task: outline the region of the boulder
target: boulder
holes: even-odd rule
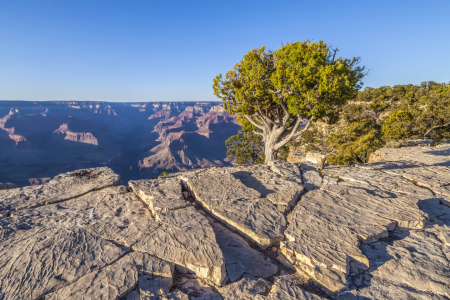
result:
[[[320,300],[325,298],[315,295],[303,290],[299,287],[281,277],[276,279],[275,283],[272,287],[272,289],[267,298],[269,300],[277,300],[275,299],[284,300],[296,300],[294,299],[303,300]]]

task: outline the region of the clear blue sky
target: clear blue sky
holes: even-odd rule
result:
[[[370,72],[364,81],[366,86],[378,87],[384,85],[407,84],[430,80],[441,82],[450,82],[450,1],[395,1],[245,1],[139,1],[29,0],[1,0],[0,5],[0,100],[88,100],[111,101],[200,101],[217,100],[212,91],[212,81],[215,76],[228,70],[252,48],[261,46],[276,49],[284,42],[309,39],[322,40],[340,49],[339,55],[346,57],[360,56]]]

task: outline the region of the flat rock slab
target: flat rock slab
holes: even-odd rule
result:
[[[276,160],[269,162],[269,165],[272,171],[276,173],[287,180],[299,183],[301,184],[302,182],[301,172],[299,167],[297,164],[293,163],[286,162],[281,160]]]
[[[183,199],[182,194],[182,188],[181,183],[179,179],[175,177],[159,177],[155,179],[145,180],[130,181],[129,184],[132,188],[135,193],[145,201],[150,201],[157,198]]]
[[[296,300],[294,299],[303,300],[320,300],[325,298],[319,296],[308,292],[303,290],[289,281],[285,280],[282,278],[277,278],[267,299],[270,300],[277,300],[275,299],[284,300]]]
[[[445,253],[443,245],[441,240],[437,238],[435,234],[423,231],[409,231],[404,238],[394,241],[392,245],[380,241],[371,245],[366,245],[364,251],[371,261],[371,270],[373,269],[372,275],[377,278],[389,281],[397,285],[407,286],[419,291],[434,294],[443,295],[449,297],[450,293],[450,263]]]
[[[389,231],[394,229],[396,222],[391,220],[386,219],[376,215],[366,210],[360,209],[344,201],[339,197],[322,190],[314,190],[304,195],[297,205],[298,209],[302,212],[313,216],[325,222],[339,227],[346,228],[357,234],[360,240],[365,243],[369,243],[383,237],[387,237]]]
[[[338,177],[343,180],[348,181],[352,181],[388,190],[392,192],[400,192],[414,195],[421,198],[428,198],[433,197],[433,193],[425,188],[419,187],[411,182],[410,180],[394,175],[385,173],[381,171],[366,169],[368,168],[354,167],[341,167],[331,166],[333,167],[328,167],[324,170],[327,174]]]
[[[369,161],[370,163],[374,162],[393,161],[410,161],[424,164],[429,165],[435,165],[450,166],[450,144],[442,144],[435,147],[418,147],[396,148],[383,148],[378,150],[371,154]]]
[[[355,300],[378,299],[406,300],[445,300],[449,298],[441,295],[431,294],[424,292],[416,290],[412,288],[406,286],[396,285],[388,282],[375,279],[371,279],[370,286],[363,288],[359,290],[354,290],[341,293],[337,298],[339,300]]]
[[[213,230],[206,218],[192,207],[184,208],[158,214],[159,226],[157,229],[150,231],[135,244],[131,247],[136,251],[144,252],[185,267],[195,272],[197,276],[209,280],[215,284],[220,286],[224,280],[226,275],[224,258],[221,250],[218,244]]]
[[[318,166],[314,164],[309,162],[305,162],[300,165],[300,169],[302,173],[302,177],[304,185],[306,190],[309,191],[320,188],[323,182],[322,176],[319,174],[318,170]]]
[[[46,299],[58,300],[61,299],[115,299],[127,296],[138,284],[142,297],[146,293],[149,295],[156,295],[155,300],[162,293],[168,293],[173,281],[172,277],[174,265],[144,253],[134,252],[121,258],[112,264],[103,268],[95,268],[89,273],[80,278],[74,282],[46,296]],[[165,275],[163,278],[157,275]]]
[[[260,300],[264,299],[260,294],[265,292],[267,287],[269,286],[269,282],[261,278],[258,278],[251,275],[244,275],[244,277],[239,281],[228,285],[218,289],[220,294],[224,299],[247,300],[252,300],[256,299]]]
[[[204,172],[199,176],[191,178],[187,181],[188,186],[195,196],[196,200],[200,202],[203,206],[217,218],[223,221],[230,227],[239,231],[255,241],[263,249],[265,249],[273,244],[282,240],[284,236],[283,232],[286,226],[286,221],[284,216],[267,198],[258,198],[260,193],[244,185],[237,179],[233,175],[216,172]]]
[[[377,169],[390,174],[401,176],[421,186],[427,187],[432,189],[450,185],[450,167],[435,165],[427,165],[405,161],[390,161],[386,162],[378,162],[361,165],[356,166],[367,169]]]
[[[227,168],[223,168],[223,172],[231,174],[243,184],[247,187],[255,190],[261,193],[261,197],[269,199],[282,213],[294,206],[300,196],[303,192],[303,185],[297,182],[285,179],[276,173],[270,170],[269,166],[263,165],[257,165],[255,166],[241,167]]]
[[[192,207],[184,208],[159,214],[156,221],[144,204],[124,186],[117,186],[90,193],[77,198],[55,204],[51,204],[32,209],[18,211],[14,217],[0,219],[0,248],[2,252],[0,260],[3,266],[11,266],[1,269],[2,275],[0,290],[9,293],[6,298],[27,298],[19,295],[37,295],[32,299],[75,281],[86,275],[91,274],[87,281],[107,286],[104,280],[92,273],[91,269],[102,268],[120,258],[132,248],[159,258],[182,265],[196,272],[198,277],[220,285],[225,278],[225,266],[222,253],[207,219]],[[164,275],[153,270],[152,274]]]
[[[94,190],[119,184],[120,180],[120,176],[114,173],[110,168],[104,167],[88,169],[79,170],[62,174],[56,176],[46,184],[13,189],[0,190],[0,217],[9,215],[15,211],[39,206],[62,201],[77,197]]]
[[[345,275],[350,270],[349,261],[356,261],[359,268],[365,270],[369,268],[369,261],[363,254],[358,247],[359,243],[358,237],[345,227],[340,227],[308,214],[298,205],[288,217],[289,225],[285,233],[286,237],[286,241],[281,241],[281,251],[298,270],[299,272],[304,273],[309,277],[313,278],[334,293],[343,290],[346,286]],[[328,274],[324,269],[332,270],[332,274]],[[341,272],[340,276],[332,276],[337,272]]]
[[[336,185],[327,187],[326,191],[331,194],[338,196],[347,203],[359,209],[390,220],[396,221],[398,227],[410,228],[415,229],[423,229],[428,216],[419,209],[418,204],[420,200],[410,195],[395,194],[384,191],[372,186],[357,184],[353,184],[349,186],[343,185]]]
[[[241,278],[243,274],[250,274],[257,277],[267,278],[275,274],[278,270],[277,266],[272,263],[268,260],[259,252],[250,247],[246,241],[238,235],[211,219],[209,220],[212,226],[218,243],[223,254],[229,280],[233,282]]]

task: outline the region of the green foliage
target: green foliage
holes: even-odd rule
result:
[[[379,88],[367,88],[363,91],[359,92],[355,98],[342,107],[338,107],[335,114],[340,115],[340,120],[336,123],[329,126],[326,140],[319,138],[321,133],[314,127],[309,130],[303,136],[302,144],[314,144],[307,146],[324,152],[333,149],[338,150],[336,155],[329,156],[327,160],[332,163],[344,165],[367,162],[371,153],[382,147],[401,147],[404,140],[428,138],[434,139],[436,143],[450,138],[450,84],[440,84],[430,81],[415,85],[397,85],[393,87],[384,86]],[[426,131],[430,132],[424,137]]]
[[[224,105],[228,113],[237,113],[252,115],[270,110],[274,114],[280,109],[280,105],[284,104],[292,115],[300,115],[308,119],[313,116],[320,117],[327,113],[333,105],[343,105],[348,99],[354,98],[361,85],[360,79],[364,76],[363,67],[358,67],[359,57],[348,59],[340,57],[333,59],[333,50],[322,41],[314,42],[307,41],[290,43],[275,51],[265,51],[265,47],[253,49],[245,55],[241,61],[235,64],[233,69],[227,72],[223,80],[221,73],[214,80],[213,89],[216,96],[224,101]]]
[[[159,174],[162,176],[167,176],[168,174],[168,173],[164,171]]]
[[[407,138],[410,136],[414,126],[414,120],[411,113],[407,111],[399,109],[401,110],[392,111],[389,115],[384,121],[382,127],[382,131],[385,141],[396,140],[402,140]]]
[[[224,143],[227,147],[227,157],[235,160],[237,165],[243,165],[260,164],[264,163],[264,147],[262,139],[262,136],[254,134],[255,127],[242,116],[238,115],[238,122],[241,124],[242,128],[237,135],[232,136]]]

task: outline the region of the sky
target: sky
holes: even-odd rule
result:
[[[264,46],[275,51],[283,43],[306,40],[321,40],[339,49],[339,55],[349,58],[355,56],[363,58],[361,64],[370,69],[363,81],[366,88],[400,84],[418,84],[423,81],[450,82],[450,1],[413,1],[392,0],[388,1],[252,1],[248,0],[232,1],[160,1],[38,0],[1,0],[0,5],[0,100],[61,100],[124,101],[217,101],[212,89],[213,77],[228,72],[251,48]]]

